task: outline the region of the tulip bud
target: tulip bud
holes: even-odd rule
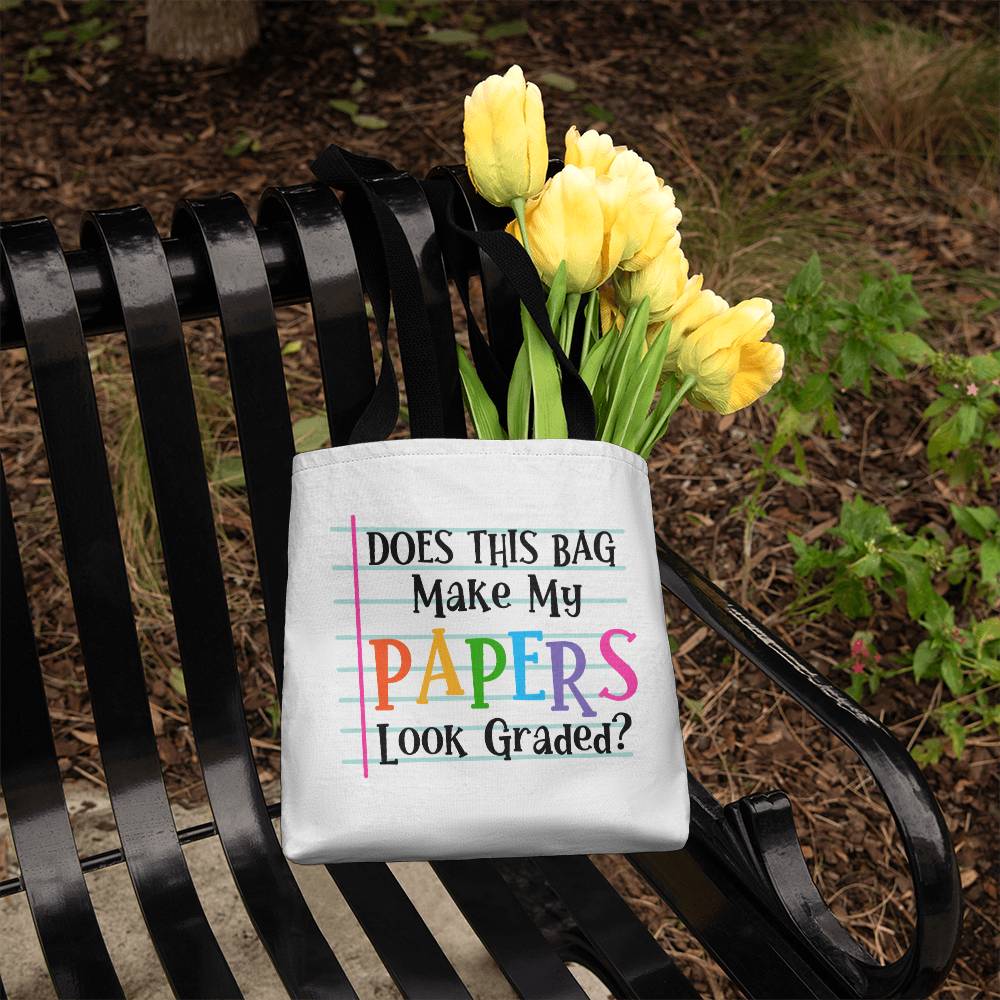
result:
[[[598,176],[605,175],[618,152],[626,147],[615,147],[610,135],[599,133],[594,130],[589,130],[581,135],[574,124],[567,132],[565,138],[565,149],[564,163],[582,167],[592,167]]]
[[[627,193],[627,186],[623,180],[596,176],[593,169],[568,165],[546,182],[540,195],[526,204],[526,222],[531,256],[544,282],[550,286],[561,262],[566,261],[567,293],[584,294],[604,283],[619,264],[624,246],[623,236],[615,225]],[[506,230],[523,242],[519,225],[511,223]]]
[[[744,408],[769,391],[782,375],[784,352],[780,345],[762,341],[775,322],[771,304],[768,300],[758,298],[743,301],[708,320],[683,338],[677,363],[680,374],[694,383],[688,397],[695,406],[725,414]]]
[[[466,165],[475,188],[487,201],[498,206],[510,205],[514,200],[534,197],[544,186],[548,163],[548,152],[542,100],[537,86],[526,82],[521,68],[515,64],[502,76],[494,75],[479,83],[465,100],[464,132]]]
[[[676,233],[667,245],[643,270],[617,271],[614,277],[616,297],[619,308],[626,311],[633,306],[637,306],[648,295],[650,302],[650,323],[661,323],[683,294],[688,282],[688,263],[680,247],[680,233]]]

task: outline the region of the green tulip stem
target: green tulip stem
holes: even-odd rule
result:
[[[623,340],[627,339],[639,310],[639,306],[635,305],[631,305],[627,313],[621,333]]]
[[[520,197],[514,199],[511,203],[511,207],[517,220],[522,239],[522,243],[526,251],[530,254],[530,249],[526,223],[525,204],[525,199]]]
[[[691,375],[686,376],[660,417],[660,427],[654,430],[656,440],[665,433],[671,417],[678,407],[687,393],[696,383],[697,379]]]
[[[569,293],[566,298],[566,302],[561,319],[561,330],[560,345],[568,356],[571,348],[576,317],[581,299],[580,293]]]
[[[590,344],[599,304],[599,291],[595,288],[589,293],[585,310],[584,330],[580,361],[581,371],[590,349]]]

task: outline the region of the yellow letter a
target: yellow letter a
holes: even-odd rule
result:
[[[445,680],[447,688],[447,694],[460,696],[465,693],[460,684],[444,635],[444,628],[432,629],[433,638],[421,687],[420,693],[416,700],[417,704],[427,704],[429,684],[434,680]],[[440,660],[441,672],[433,673],[435,658]]]

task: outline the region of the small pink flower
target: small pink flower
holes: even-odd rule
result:
[[[852,665],[852,673],[859,674],[864,672],[864,665],[860,660],[856,660]]]
[[[974,383],[968,383],[965,388],[966,395],[972,397],[978,396],[979,391],[978,386]]]
[[[882,657],[879,653],[875,653],[874,655],[874,659],[876,663],[880,662]]]
[[[859,657],[867,651],[865,644],[860,638],[854,640],[851,647],[851,652],[855,657]]]

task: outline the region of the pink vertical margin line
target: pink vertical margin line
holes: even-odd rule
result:
[[[350,518],[351,539],[352,543],[354,598],[355,614],[360,712],[361,744],[363,771],[363,778],[369,778],[368,763],[366,717],[364,681],[364,666],[360,601],[359,574],[356,516],[352,514]]]

